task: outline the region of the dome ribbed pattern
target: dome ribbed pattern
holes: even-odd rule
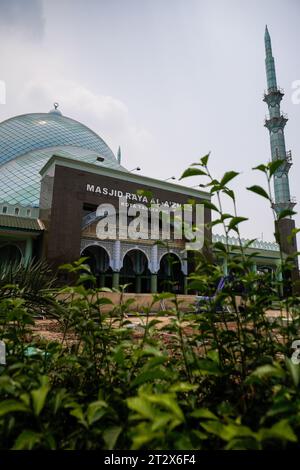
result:
[[[67,147],[53,147],[43,150],[37,150],[17,158],[4,164],[0,168],[0,201],[10,204],[20,204],[24,206],[30,206],[39,207],[40,183],[41,177],[39,173],[42,168],[53,155],[57,155],[63,157],[94,164],[99,166],[99,173],[101,170],[101,166],[103,167],[126,171],[123,167],[121,167],[115,159],[111,160],[105,158],[103,162],[96,161],[99,154],[82,148],[66,146]]]
[[[20,115],[4,121],[0,125],[0,165],[15,158],[37,149],[42,149],[55,146],[71,146],[85,148],[95,152],[110,160],[115,160],[114,154],[105,142],[95,133],[87,127],[77,121],[64,116],[55,111],[48,113],[39,113]]]
[[[11,204],[19,204],[23,206],[29,206],[38,207],[40,194],[40,170],[54,154],[68,158],[97,165],[101,168],[101,166],[118,170],[128,171],[119,164],[113,153],[103,139],[87,127],[79,122],[64,116],[56,109],[46,113],[36,113],[17,116],[0,123],[0,202]],[[98,156],[102,159],[97,160]]]

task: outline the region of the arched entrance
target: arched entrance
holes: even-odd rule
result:
[[[184,293],[184,275],[181,269],[181,262],[179,258],[176,254],[172,253],[168,253],[163,255],[160,261],[160,268],[158,272],[158,292],[163,292],[165,291],[177,293]]]
[[[112,287],[112,270],[109,265],[109,256],[106,250],[102,247],[98,245],[92,245],[84,249],[81,255],[83,257],[87,257],[86,263],[89,265],[93,274],[96,278],[96,287]]]
[[[22,259],[22,255],[20,249],[16,245],[10,244],[6,244],[8,245],[1,246],[0,249],[0,265],[11,264],[18,264],[20,263]]]
[[[126,288],[126,292],[146,293],[150,292],[151,286],[151,274],[148,267],[148,260],[146,256],[142,251],[137,249],[134,249],[127,252],[123,260],[123,266],[120,272],[120,285],[128,284],[130,285]]]

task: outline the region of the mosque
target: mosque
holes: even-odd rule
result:
[[[187,277],[193,267],[193,261],[185,251],[184,240],[171,239],[167,246],[148,239],[120,239],[117,233],[115,239],[102,239],[97,236],[97,207],[101,204],[110,204],[117,208],[121,194],[129,199],[141,191],[150,192],[156,201],[170,201],[174,204],[181,205],[192,199],[197,202],[210,199],[210,194],[198,189],[182,186],[170,181],[164,181],[140,175],[134,171],[130,171],[122,165],[120,147],[116,155],[99,135],[81,123],[63,115],[55,102],[54,108],[48,113],[34,113],[16,116],[0,123],[0,263],[12,261],[27,263],[34,259],[45,259],[52,265],[56,267],[63,263],[74,261],[81,256],[87,256],[99,286],[115,287],[121,284],[129,284],[128,290],[135,293],[161,292],[167,280],[173,280],[174,291],[187,294]],[[266,28],[265,40],[268,89],[263,98],[268,106],[270,114],[265,123],[270,135],[272,159],[284,159],[284,164],[279,168],[274,177],[275,196],[274,206],[276,210],[289,209],[295,205],[290,196],[288,174],[291,164],[291,153],[285,150],[284,129],[287,119],[280,111],[280,102],[284,94],[277,86],[274,62],[269,34]],[[256,253],[253,262],[253,270],[275,272],[280,261],[279,244],[257,241],[246,248],[247,253]],[[294,227],[294,222],[290,215],[282,219],[279,229],[285,241]],[[205,230],[205,241],[225,241],[224,237]],[[294,241],[294,245],[283,244],[286,252],[298,251]],[[205,225],[211,220],[210,210],[205,207],[204,216]],[[234,246],[238,244],[238,239],[230,238],[229,243]],[[224,262],[223,267],[225,274],[228,268]],[[249,240],[242,239],[246,247]]]

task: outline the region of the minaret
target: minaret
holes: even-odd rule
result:
[[[277,170],[274,175],[274,201],[273,206],[277,214],[285,210],[291,210],[295,206],[295,202],[291,200],[289,184],[289,171],[292,165],[292,160],[291,151],[286,151],[284,131],[285,126],[288,120],[286,115],[281,113],[280,106],[284,93],[277,85],[275,66],[274,59],[272,53],[271,39],[266,25],[265,34],[265,50],[266,56],[265,63],[266,67],[267,85],[268,88],[264,95],[263,100],[268,104],[269,115],[265,121],[265,127],[269,130],[272,161],[278,160],[283,160],[282,164]],[[282,249],[286,254],[291,254],[297,252],[296,238],[292,236],[292,242],[288,238],[295,226],[295,221],[288,215],[280,220],[276,225],[275,229]]]
[[[275,198],[274,205],[274,209],[278,213],[285,209],[291,209],[296,205],[291,200],[290,194],[288,173],[292,164],[291,151],[286,152],[284,129],[287,122],[287,116],[281,113],[280,108],[280,103],[284,95],[283,91],[277,86],[275,66],[274,60],[272,53],[271,41],[267,26],[266,25],[265,36],[265,45],[266,57],[265,61],[266,67],[267,83],[268,89],[264,96],[264,101],[268,104],[269,115],[265,122],[265,126],[269,130],[270,138],[272,161],[280,159],[285,161],[274,175],[274,194]]]

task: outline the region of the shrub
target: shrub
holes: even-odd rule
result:
[[[153,296],[153,303],[165,299],[172,300],[172,307],[153,316],[151,306],[130,318],[131,300],[124,301],[122,285],[119,290],[120,303],[114,306],[101,289],[88,288],[94,281],[85,260],[62,267],[77,277],[77,284],[56,290],[46,287],[51,299],[49,312],[59,323],[62,335],[58,341],[46,341],[34,336],[32,330],[35,325],[36,302],[29,301],[28,290],[11,285],[18,277],[11,278],[8,285],[0,283],[0,337],[7,347],[7,364],[0,367],[0,449],[273,449],[299,448],[300,431],[300,366],[292,361],[292,343],[299,333],[299,297],[292,293],[282,297],[282,289],[287,281],[260,276],[251,270],[251,256],[246,256],[238,225],[246,219],[238,215],[234,193],[227,185],[238,173],[228,171],[219,182],[209,174],[207,155],[184,173],[183,178],[196,173],[209,178],[206,187],[217,197],[218,205],[208,204],[217,216],[212,225],[222,224],[227,241],[232,230],[240,240],[240,247],[232,253],[229,243],[216,245],[220,255],[235,274],[233,279],[203,313],[184,313],[175,294],[165,293]],[[199,255],[199,264],[189,280],[190,289],[209,291],[221,274],[220,267]],[[221,209],[224,195],[233,201],[233,214],[224,214]],[[269,321],[266,312],[275,302],[280,314],[277,320]],[[238,308],[235,295],[237,284],[243,286],[243,309]],[[281,255],[281,272],[290,271],[293,261]],[[273,168],[271,164],[259,167],[266,175],[269,184]],[[263,188],[251,187],[253,191],[270,201],[270,195]],[[140,327],[136,328],[131,321],[139,316]],[[227,306],[216,313],[216,305]],[[162,323],[162,316],[168,316],[168,322]]]

